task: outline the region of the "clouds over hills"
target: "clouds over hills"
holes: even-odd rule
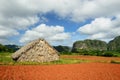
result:
[[[5,43],[10,40],[8,39],[12,36],[17,36],[21,35],[19,42],[27,42],[30,40],[32,40],[31,36],[34,36],[33,39],[36,38],[40,37],[45,38],[51,41],[56,41],[67,40],[68,36],[70,40],[70,38],[71,34],[69,32],[65,32],[64,27],[66,26],[61,26],[59,23],[58,26],[47,25],[43,22],[45,24],[36,25],[35,24],[45,20],[44,15],[51,12],[55,14],[60,18],[62,19],[66,19],[66,17],[68,21],[72,21],[77,23],[81,23],[90,19],[94,19],[88,24],[83,25],[85,26],[80,26],[80,28],[74,32],[78,31],[83,34],[86,35],[88,35],[89,38],[98,39],[109,39],[114,37],[118,35],[120,35],[119,31],[120,29],[120,16],[119,18],[120,12],[120,1],[118,0],[9,0],[0,0],[0,33],[1,31],[0,37],[0,41],[1,43]],[[31,29],[28,29],[32,26],[35,26]],[[24,33],[20,34],[22,33],[19,31],[24,31]]]
[[[85,34],[90,36],[87,38],[95,39],[110,39],[120,35],[120,31],[119,33],[120,27],[120,19],[118,15],[116,18],[112,20],[111,18],[97,18],[89,24],[87,24],[79,28],[78,31],[79,32],[82,34]]]

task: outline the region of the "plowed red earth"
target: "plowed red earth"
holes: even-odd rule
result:
[[[30,65],[32,66],[28,65],[24,65],[10,66],[0,66],[0,80],[120,80],[120,65],[118,64],[102,63],[82,63],[78,64],[73,64],[57,65]]]

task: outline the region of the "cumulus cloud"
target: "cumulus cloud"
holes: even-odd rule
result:
[[[116,16],[120,14],[120,0],[0,0],[0,25],[5,28],[7,28],[11,30],[14,30],[15,33],[19,33],[18,30],[28,29],[31,25],[35,25],[34,24],[39,22],[40,21],[47,20],[43,15],[48,13],[51,12],[55,13],[55,14],[61,18],[67,18],[67,19],[75,22],[79,22],[84,21],[91,18],[93,19],[99,17],[111,17]],[[15,36],[13,34],[13,33],[8,34],[11,35]],[[6,30],[7,33],[10,33],[8,32],[10,31]],[[39,14],[42,16],[37,16]],[[115,23],[115,24],[119,25],[116,23]],[[1,40],[3,40],[2,37]],[[4,36],[3,34],[2,36]]]
[[[34,24],[38,21],[38,18],[36,17],[30,17],[30,16],[25,18],[21,17],[17,17],[7,18],[2,17],[4,16],[1,17],[0,15],[0,43],[4,43],[2,42],[6,43],[4,42],[8,41],[9,38],[13,36],[19,35],[19,33],[20,35],[19,30],[24,30],[28,28],[30,26]]]
[[[20,42],[25,43],[29,42],[29,41],[40,38],[43,38],[47,40],[51,43],[53,42],[62,41],[66,40],[70,38],[70,34],[65,32],[64,31],[64,27],[62,26],[49,26],[45,24],[42,24],[30,30],[27,30],[23,36],[20,40]]]
[[[7,28],[1,25],[0,26],[0,43],[5,44],[7,44],[11,41],[8,40],[9,37],[20,35],[19,34],[15,29]]]
[[[119,33],[120,28],[120,24],[119,21],[120,23],[120,18],[118,17],[117,17],[114,19],[109,18],[105,18],[101,17],[103,18],[97,18],[89,24],[87,24],[83,26],[82,26],[78,29],[78,33],[79,32],[82,34],[89,35],[88,39],[89,38],[94,39],[104,39],[102,40],[107,39],[111,39],[115,37],[120,35],[120,31]]]
[[[103,0],[105,1],[101,0],[82,0],[84,1],[80,0],[83,1],[80,3],[82,4],[75,8],[74,9],[72,13],[71,19],[74,21],[78,22],[83,21],[90,18],[95,19],[93,18],[102,17],[107,17],[105,16],[109,17],[114,16],[120,14],[120,7],[119,9],[120,5],[120,1],[116,0]]]
[[[15,30],[10,28],[6,28],[0,25],[0,38],[6,38],[10,36],[16,35],[20,34]]]
[[[78,22],[91,18],[99,17],[104,16],[112,16],[116,15],[120,13],[120,1],[118,0],[103,0],[105,1],[101,0],[70,0],[72,1],[68,0],[27,0],[21,1],[23,0],[16,0],[18,1],[14,0],[9,1],[7,0],[1,0],[0,2],[1,8],[0,6],[0,11],[3,17],[4,16],[10,17],[15,16],[24,17],[29,16],[33,16],[37,14],[45,14],[49,12],[53,12],[57,15],[64,18],[69,16],[70,20]]]

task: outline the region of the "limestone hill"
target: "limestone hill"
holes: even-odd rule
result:
[[[77,52],[78,51],[79,53],[79,50],[97,50],[102,51],[103,50],[107,50],[107,43],[103,41],[98,40],[94,40],[86,39],[88,40],[80,41],[76,41],[73,45],[72,52]]]

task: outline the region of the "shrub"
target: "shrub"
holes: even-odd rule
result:
[[[105,52],[103,55],[103,56],[108,57],[113,57],[115,55],[111,52]]]

